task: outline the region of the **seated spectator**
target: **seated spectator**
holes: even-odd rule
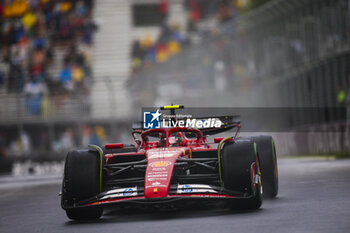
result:
[[[83,81],[84,77],[84,70],[80,67],[82,66],[76,65],[73,68],[72,72],[72,76],[74,83],[74,87],[75,87],[79,90],[83,89],[82,88]]]
[[[43,37],[38,37],[36,38],[35,38],[33,42],[34,48],[38,50],[42,50],[45,46],[46,48],[47,40],[47,39]]]
[[[37,19],[36,15],[32,12],[28,12],[23,16],[22,21],[23,25],[27,32],[28,31],[35,25],[35,24],[37,20]]]
[[[35,78],[34,77],[31,81],[26,83],[24,87],[24,93],[27,98],[27,103],[28,109],[31,114],[36,115],[41,114],[41,110],[42,100],[44,95],[47,91],[46,85],[42,82],[40,82]]]
[[[164,43],[159,43],[156,49],[156,60],[158,63],[162,63],[166,62],[169,58],[169,52],[166,44]]]
[[[77,15],[82,16],[86,14],[88,10],[88,9],[84,2],[82,1],[78,1],[76,5],[76,10],[75,10]]]
[[[153,47],[148,48],[147,51],[145,58],[145,63],[149,62],[152,63],[156,61],[156,53],[154,45]]]
[[[71,91],[73,90],[72,73],[72,72],[71,68],[67,65],[65,65],[61,70],[60,72],[59,79],[63,86],[66,90]]]
[[[94,130],[92,134],[90,134],[90,139],[89,144],[96,145],[101,145],[105,143],[106,139],[106,134],[105,130],[103,126],[97,125]]]
[[[27,58],[29,56],[30,48],[29,41],[27,37],[25,36],[23,36],[19,39],[18,44],[18,49],[20,58],[24,61],[24,65],[27,65],[29,62]]]
[[[44,68],[42,64],[36,64],[32,66],[31,71],[31,75],[41,82],[46,80],[45,79]]]
[[[39,66],[37,65],[41,65],[43,64],[45,59],[45,55],[43,51],[39,49],[34,51],[33,60],[33,64]]]
[[[107,137],[106,132],[104,127],[100,125],[96,125],[98,126],[95,126],[95,130],[100,142],[100,143],[104,144],[106,141]]]
[[[171,55],[175,55],[179,53],[181,49],[181,48],[180,44],[176,41],[175,40],[171,40],[168,44],[168,48],[169,52]]]

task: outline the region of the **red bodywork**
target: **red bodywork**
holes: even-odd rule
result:
[[[106,154],[106,163],[108,164],[114,156],[144,155],[145,153],[147,160],[147,167],[145,176],[144,193],[145,198],[154,198],[167,197],[168,195],[170,184],[176,160],[181,157],[190,158],[193,151],[208,150],[216,150],[216,148],[212,148],[207,141],[200,130],[182,127],[176,127],[172,128],[151,129],[140,134],[143,139],[147,135],[153,133],[161,133],[165,135],[165,143],[164,147],[160,147],[159,142],[150,142],[146,140],[143,140],[140,150],[136,153],[112,154]],[[170,135],[177,132],[184,132],[195,133],[198,137],[195,139],[189,139],[181,135],[183,139],[181,143],[178,147],[171,147],[169,140]]]

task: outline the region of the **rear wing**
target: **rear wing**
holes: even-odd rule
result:
[[[212,116],[210,111],[206,111],[204,115],[207,116],[193,116],[192,114],[188,114],[186,117],[185,114],[179,115],[174,112],[179,109],[183,109],[186,107],[183,105],[169,105],[167,106],[163,106],[159,108],[155,113],[159,114],[158,110],[166,110],[170,112],[169,119],[171,122],[182,121],[193,121],[194,119],[198,121],[203,121],[203,126],[201,127],[197,125],[198,129],[205,135],[214,134],[220,133],[231,129],[236,128],[240,129],[240,116],[236,115],[230,115]],[[141,121],[133,124],[133,135],[141,133],[146,130],[143,128],[144,122]],[[212,119],[216,122],[221,122],[220,126],[215,125],[210,125],[204,126],[204,121]],[[166,127],[164,121],[164,125],[160,121],[161,127]],[[189,126],[189,124],[186,126],[189,127],[196,128],[193,124]],[[171,127],[176,125],[174,124],[170,124]],[[201,115],[204,113],[196,113]],[[152,122],[153,120],[155,118],[152,118]],[[196,112],[191,112],[194,113]]]
[[[195,119],[200,120],[217,119],[221,121],[221,127],[203,128],[198,128],[203,134],[204,135],[208,135],[217,134],[235,128],[239,128],[241,127],[240,123],[240,117],[238,116],[212,116],[210,117],[195,117]],[[139,122],[137,122],[132,125],[133,133],[141,133],[145,131],[147,131],[142,127],[143,123],[142,121]],[[178,118],[175,120],[185,120],[185,121],[190,118]]]
[[[203,128],[199,129],[203,134],[204,135],[211,135],[221,133],[229,130],[235,128],[239,129],[241,126],[240,117],[238,116],[217,116],[212,118],[218,118],[222,123],[220,128]],[[199,119],[201,118],[196,118]],[[205,119],[207,119],[206,117]]]

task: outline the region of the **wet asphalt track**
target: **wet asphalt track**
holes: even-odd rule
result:
[[[311,160],[281,159],[279,163],[280,177],[280,192],[277,199],[265,201],[260,210],[251,212],[238,212],[232,213],[225,209],[213,208],[151,213],[124,213],[107,211],[101,220],[90,222],[79,222],[69,221],[60,207],[58,198],[59,184],[43,184],[32,186],[27,185],[22,188],[12,186],[8,188],[0,186],[0,233],[24,232],[28,233],[35,232],[97,232],[106,233],[111,232],[115,233],[122,232],[128,233],[139,232],[178,232],[203,233],[208,232],[212,233],[221,232],[295,232],[299,233],[308,232],[350,232],[350,160],[336,160],[332,161],[318,160]]]

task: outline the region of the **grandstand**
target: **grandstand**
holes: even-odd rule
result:
[[[123,137],[129,140],[129,136],[121,136],[121,132],[129,130],[129,120],[132,103],[126,87],[126,82],[130,72],[130,52],[133,41],[140,40],[146,36],[156,38],[160,31],[160,22],[151,22],[152,25],[141,25],[133,21],[133,12],[152,5],[153,11],[158,8],[158,1],[135,1],[113,0],[57,1],[53,0],[34,3],[24,0],[17,0],[13,2],[1,3],[1,13],[4,17],[1,23],[1,42],[0,69],[1,73],[0,86],[0,113],[1,137],[7,135],[4,140],[9,154],[16,154],[20,157],[24,155],[34,157],[59,153],[62,159],[66,150],[78,145],[86,145],[90,141],[85,139],[84,132],[88,132],[91,138],[100,131],[99,139],[104,141],[117,139]],[[181,0],[170,2],[168,21],[182,25],[186,22]],[[31,55],[38,52],[41,57],[39,73],[40,77],[32,72]],[[17,59],[14,49],[23,48],[22,44],[26,45],[18,67],[14,67],[12,60]],[[49,144],[42,147],[40,142],[40,137],[46,137],[44,144]],[[24,141],[30,141],[31,147],[26,149]],[[82,23],[84,28],[80,30],[75,23]],[[75,69],[77,65],[83,66],[83,70]],[[16,76],[13,70],[20,70],[20,74]],[[38,42],[41,48],[31,47]],[[73,140],[64,147],[64,141]],[[80,60],[84,60],[84,64],[80,64]],[[25,18],[29,23],[27,27]],[[79,60],[79,65],[74,61]]]

